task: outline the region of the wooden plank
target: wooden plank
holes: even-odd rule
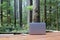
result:
[[[52,33],[46,33],[46,35],[30,35],[28,34],[24,36],[20,35],[15,35],[8,37],[3,37],[1,38],[0,36],[0,40],[18,40],[16,39],[21,40],[60,40],[60,32],[56,32]]]

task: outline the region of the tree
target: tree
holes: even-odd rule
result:
[[[51,13],[52,9],[51,11],[52,7],[51,4],[51,0],[49,2],[50,6],[49,7],[49,21],[50,19],[49,23],[50,21],[49,25],[51,26]],[[50,29],[50,28],[49,27],[49,29]]]
[[[3,12],[2,5],[1,8],[1,25],[3,25]],[[1,5],[3,4],[3,0],[1,0]]]
[[[58,18],[59,20],[58,15],[58,1],[56,1],[56,5],[57,3],[56,8],[57,9],[56,16],[56,25],[58,31],[59,29],[59,27],[58,22],[59,24]]]
[[[32,10],[30,10],[30,22],[32,22]],[[30,6],[32,6],[33,1],[31,0],[30,1]]]
[[[22,28],[22,0],[19,0],[19,7],[20,19],[20,25]]]
[[[16,10],[17,8],[16,7],[17,3],[16,5],[16,0],[14,0],[14,27],[16,27]]]
[[[40,0],[33,0],[33,5],[34,9],[33,7],[33,12],[32,17],[33,15],[32,20],[34,22],[40,22]]]

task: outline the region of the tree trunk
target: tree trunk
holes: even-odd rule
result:
[[[30,22],[32,22],[32,10],[30,10]],[[32,0],[30,0],[30,7],[32,4]]]
[[[46,7],[47,7],[46,4],[46,0],[44,2],[44,22],[47,23],[47,18],[46,15],[47,17],[46,13],[47,14],[46,10],[47,12]]]
[[[50,19],[49,23],[50,21],[49,26],[50,24],[49,30],[51,26],[51,20],[52,22],[51,17],[51,10],[52,12],[51,8],[52,10],[51,4],[51,0],[50,1],[49,5],[50,3],[49,11],[49,19]]]
[[[20,19],[20,27],[22,27],[22,0],[19,0],[19,7]]]
[[[33,15],[32,20],[34,22],[40,22],[40,0],[33,0],[33,12],[32,17]]]
[[[3,27],[3,9],[1,5],[1,24]],[[1,0],[1,4],[3,4],[3,0]]]
[[[56,18],[56,24],[57,30],[59,30],[58,21],[58,2],[55,3],[57,3],[57,7]]]
[[[14,27],[16,27],[16,0],[14,0]]]
[[[46,13],[47,9],[45,8],[47,8],[46,4],[46,0],[44,2],[44,21],[46,24],[46,28],[48,28],[47,25],[47,11]]]

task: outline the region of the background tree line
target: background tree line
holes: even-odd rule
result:
[[[60,21],[59,20],[60,20],[60,17],[59,16],[60,16],[60,0],[0,0],[0,32],[21,32],[23,28],[23,25],[24,25],[25,31],[27,31],[29,29],[29,24],[30,22],[33,22],[33,21],[44,22],[46,23],[46,28],[47,30],[60,30],[60,25],[59,24],[60,24]],[[34,5],[38,10],[35,9],[35,10],[34,10]],[[35,11],[36,10],[36,12],[34,14],[33,11]],[[34,17],[36,17],[37,16],[37,18],[34,19]],[[36,12],[38,13],[35,15]],[[34,4],[33,2],[35,2]],[[35,5],[36,3],[37,5]],[[37,7],[38,4],[38,7]],[[36,2],[37,1],[37,2]],[[21,6],[22,5],[22,6]],[[37,15],[38,15],[38,16]],[[39,17],[39,18],[38,18]]]

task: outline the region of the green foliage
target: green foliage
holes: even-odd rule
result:
[[[1,29],[0,29],[0,33],[11,33],[11,32],[16,32],[16,33],[22,32],[23,29],[20,27],[20,22],[19,21],[21,20],[17,18],[16,20],[16,27],[14,26],[14,21],[15,21],[13,11],[14,10],[13,4],[11,4],[10,6],[8,6],[8,2],[5,1],[3,1],[3,4],[0,5],[0,9],[2,7],[3,10],[3,26],[2,25],[0,25],[0,27]],[[24,12],[23,13],[24,13],[22,19],[23,22],[22,22],[24,25],[27,25],[27,14],[26,11],[27,10],[26,7],[24,7]],[[6,21],[9,20],[9,18],[7,19],[7,14],[8,14],[8,17],[10,17],[11,18],[11,23],[8,24],[9,21]],[[9,13],[7,13],[7,10],[10,10],[10,14]],[[27,26],[25,26],[25,30],[27,30],[28,28],[26,28]],[[11,0],[12,3],[12,0]],[[1,22],[0,23],[1,24]],[[1,21],[1,20],[0,20]]]
[[[33,6],[27,6],[27,9],[32,10],[33,8]]]
[[[27,18],[28,18],[28,10],[33,10],[33,5],[30,6],[26,6],[26,4],[22,4],[25,5],[25,7],[22,8],[23,10],[22,10],[23,15],[22,15],[23,17],[22,17],[22,24],[24,24],[24,29],[21,28],[19,22],[21,20],[18,17],[16,21],[16,27],[14,27],[14,21],[15,19],[14,19],[14,14],[13,14],[14,7],[13,7],[13,1],[11,0],[12,3],[11,3],[11,6],[8,7],[7,3],[8,4],[8,2],[6,2],[6,0],[4,0],[3,4],[0,4],[0,9],[2,7],[3,10],[3,26],[1,25],[1,22],[0,22],[0,33],[2,33],[2,32],[15,32],[18,33],[18,32],[24,32],[24,33],[27,33],[28,30],[29,28],[29,25],[27,24],[27,22],[28,21]],[[40,0],[40,18],[42,18],[40,19],[41,20],[41,22],[44,22],[44,20],[47,20],[46,24],[47,23],[47,27],[46,27],[48,30],[57,30],[57,26],[56,27],[57,23],[56,23],[57,20],[56,20],[57,9],[56,6],[58,6],[58,27],[60,31],[60,25],[59,24],[60,24],[60,0],[47,0],[46,5],[48,7],[46,8],[47,10],[46,11],[47,13],[46,14],[47,19],[44,19],[45,16],[44,16],[44,6],[45,5],[44,2],[45,0]],[[8,14],[8,16],[11,18],[11,23],[8,24],[8,22],[7,21],[8,19],[7,19],[7,10],[10,10],[11,11],[10,14]],[[57,5],[56,1],[58,1],[58,5]],[[50,14],[49,10],[52,10]],[[23,0],[24,3],[26,0]],[[50,6],[53,7],[50,9]],[[50,1],[51,1],[51,4]],[[1,20],[0,21],[1,21]],[[8,24],[8,25],[7,24]],[[23,31],[22,31],[23,30]]]

